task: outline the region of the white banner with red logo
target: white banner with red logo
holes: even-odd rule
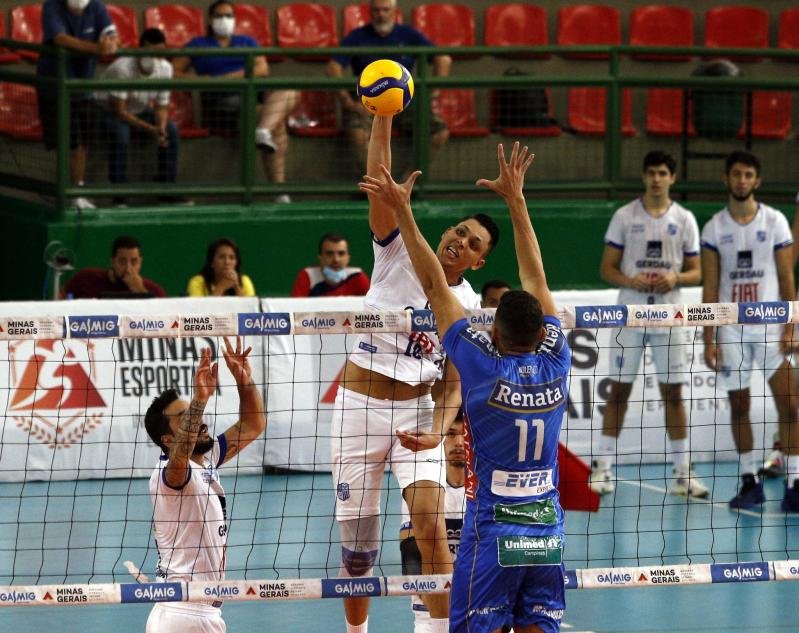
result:
[[[119,320],[121,331],[139,330],[139,338],[82,338],[0,341],[0,406],[4,413],[0,443],[0,481],[149,476],[160,454],[144,430],[144,415],[152,399],[165,389],[176,388],[182,397],[190,397],[193,371],[202,348],[208,346],[220,363],[218,395],[208,403],[206,419],[213,435],[222,432],[237,420],[238,402],[236,388],[219,355],[220,333],[229,331],[239,313],[295,313],[294,326],[321,333],[300,335],[246,336],[255,380],[263,386],[268,421],[266,438],[253,444],[228,466],[258,473],[263,465],[296,470],[330,470],[329,439],[331,413],[340,374],[355,336],[323,333],[329,321],[312,316],[319,311],[358,312],[364,306],[360,298],[278,299],[232,298],[0,303],[0,316],[126,315]],[[607,394],[610,328],[578,329],[568,332],[573,354],[569,411],[560,439],[574,452],[590,460],[600,434],[602,412]],[[693,338],[690,382],[682,387],[691,429],[691,448],[693,461],[734,459],[727,395],[715,391],[715,376],[706,369],[702,356],[701,331],[690,328]],[[665,461],[664,413],[649,349],[633,390],[618,449],[618,461],[629,463]],[[776,427],[776,412],[760,371],[752,376],[752,415],[757,449],[770,448]],[[615,290],[556,292],[556,300],[563,305],[607,305],[616,302]],[[699,289],[687,289],[684,301],[699,301]],[[174,338],[175,328],[198,333],[196,337]]]

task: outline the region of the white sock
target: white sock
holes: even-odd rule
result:
[[[600,467],[606,468],[610,468],[613,466],[617,448],[617,438],[612,436],[603,435],[600,436],[598,455],[597,453],[596,460]]]
[[[790,455],[786,457],[786,467],[788,478],[787,484],[789,488],[793,487],[795,481],[799,480],[799,455]]]
[[[682,474],[687,474],[690,469],[690,458],[688,450],[688,438],[677,440],[669,440],[670,459],[676,472]]]
[[[368,629],[368,617],[362,624],[358,625],[353,625],[346,621],[346,629],[347,633],[367,633]]]
[[[748,453],[739,453],[739,473],[741,476],[747,474],[756,475],[757,471],[757,468],[754,451],[749,451]]]
[[[429,629],[431,633],[448,633],[449,629],[449,618],[430,618],[430,624]]]

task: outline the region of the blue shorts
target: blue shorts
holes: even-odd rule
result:
[[[487,535],[482,533],[479,541],[474,538],[474,531],[464,526],[453,576],[450,610],[450,633],[489,633],[505,626],[525,626],[536,625],[546,633],[558,633],[565,606],[565,570],[562,564],[516,566],[503,566],[499,564],[496,534]]]

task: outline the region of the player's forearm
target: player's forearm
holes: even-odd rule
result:
[[[540,289],[542,285],[546,288],[546,278],[539,244],[529,216],[525,199],[521,195],[512,199],[507,200],[513,230],[515,247],[519,270],[520,280],[524,288],[526,284],[533,288]]]
[[[632,286],[632,279],[621,272],[618,268],[611,266],[604,266],[600,268],[600,276],[603,281],[619,288],[627,288]]]
[[[174,436],[173,442],[170,448],[170,461],[175,460],[175,463],[188,461],[192,455],[199,433],[202,422],[206,401],[195,398],[193,398],[188,408],[181,418]]]
[[[435,405],[433,421],[432,433],[440,435],[443,438],[448,432],[450,427],[457,416],[459,408],[462,404],[460,386],[460,381],[446,380],[444,387],[440,394],[439,398],[435,399]]]
[[[371,135],[368,147],[367,158],[367,175],[379,178],[383,176],[380,169],[381,164],[385,166],[390,173],[391,169],[391,152],[390,148],[392,124],[392,117],[374,116]]]
[[[447,282],[441,265],[432,249],[420,231],[413,216],[410,203],[406,202],[402,207],[396,210],[396,218],[404,242],[418,279],[426,295],[432,300],[431,293],[443,289],[448,291]]]
[[[247,425],[249,431],[259,434],[266,428],[266,423],[265,410],[259,387],[251,380],[248,384],[237,386],[240,401],[239,410],[239,419],[242,423]]]
[[[701,267],[697,267],[694,269],[688,269],[678,273],[677,276],[677,284],[680,286],[693,286],[698,285],[701,281]]]

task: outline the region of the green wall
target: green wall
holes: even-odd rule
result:
[[[10,200],[0,200],[6,267],[0,283],[0,300],[41,300],[46,271],[41,254],[50,240],[59,240],[75,252],[77,268],[108,265],[110,244],[117,235],[129,233],[142,240],[144,254],[143,274],[163,285],[171,296],[184,295],[187,280],[201,268],[207,243],[220,236],[233,237],[240,245],[245,272],[252,277],[260,296],[287,296],[298,268],[315,264],[319,236],[330,229],[343,232],[350,240],[352,263],[370,271],[373,259],[364,202],[321,202],[245,207],[233,206],[116,210],[95,210],[79,216],[69,213],[64,221],[47,224],[40,207]],[[624,202],[585,200],[532,201],[528,201],[541,244],[550,284],[557,289],[601,286],[597,272],[607,224],[614,209]],[[468,274],[476,288],[489,278],[501,277],[515,284],[518,279],[510,224],[503,203],[489,198],[482,200],[421,202],[414,205],[422,231],[435,245],[444,229],[468,213],[487,212],[497,219],[503,233],[499,244],[484,269]],[[684,203],[696,213],[700,226],[722,205],[715,202]],[[793,209],[784,208],[790,220],[793,216]]]

